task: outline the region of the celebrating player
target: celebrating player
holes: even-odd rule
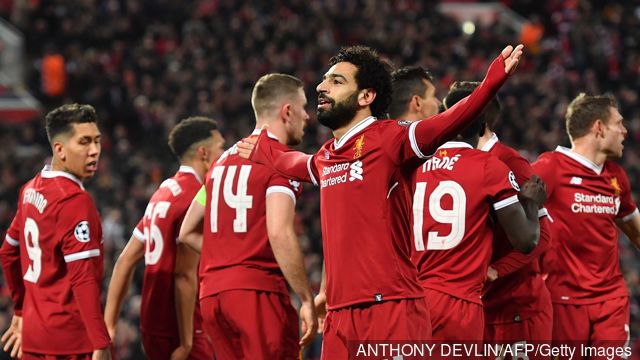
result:
[[[200,301],[206,330],[214,341],[216,359],[298,359],[300,346],[308,344],[316,333],[317,325],[312,296],[305,271],[302,254],[294,228],[295,203],[301,192],[300,184],[278,175],[266,166],[259,165],[238,157],[235,146],[226,151],[209,170],[203,187],[189,209],[180,233],[180,240],[202,252],[200,268]],[[302,82],[295,77],[283,74],[268,74],[259,79],[253,89],[252,104],[256,117],[256,129],[268,124],[270,145],[279,148],[299,144],[302,139],[304,126],[309,117],[305,109],[307,103]],[[303,335],[299,341],[297,314],[290,302],[286,281],[302,301],[300,312]]]
[[[82,185],[82,181],[92,177],[96,171],[101,150],[100,137],[95,110],[91,105],[67,104],[49,112],[45,118],[46,132],[53,151],[52,163],[23,186],[20,192],[17,211],[0,250],[3,271],[14,302],[14,315],[10,329],[2,336],[8,348],[12,348],[12,355],[28,359],[41,359],[47,357],[72,357],[78,359],[110,359],[110,338],[103,320],[100,297],[103,262],[102,232],[99,214],[93,201]]]
[[[555,151],[543,153],[533,165],[533,170],[546,182],[549,196],[546,206],[553,221],[551,227],[553,242],[551,248],[544,257],[543,270],[548,273],[547,284],[553,304],[553,340],[559,343],[574,341],[590,346],[623,346],[629,341],[629,293],[619,268],[617,224],[636,246],[640,246],[640,217],[632,196],[628,178],[623,168],[612,160],[620,158],[623,152],[623,141],[627,134],[616,100],[609,96],[590,96],[583,93],[577,96],[569,105],[566,115],[566,129],[572,145],[570,149],[558,145]]]
[[[202,180],[209,166],[222,154],[224,141],[215,121],[205,117],[192,117],[183,120],[174,127],[169,135],[169,146],[180,162],[180,168],[174,176],[165,180],[151,198],[142,218],[134,230],[129,242],[120,255],[115,265],[109,286],[105,314],[105,319],[110,335],[114,338],[120,309],[129,288],[135,267],[144,257],[145,267],[142,295],[140,324],[144,349],[148,359],[211,359],[214,353],[202,329],[200,310],[195,304],[197,289],[197,274],[198,254],[186,246],[176,242],[180,226],[191,201],[202,185]]]
[[[272,166],[284,175],[320,185],[321,213],[326,281],[326,302],[329,312],[324,324],[323,359],[348,358],[349,341],[383,339],[405,340],[430,338],[431,332],[427,307],[415,268],[410,261],[410,243],[394,236],[390,206],[386,197],[400,179],[402,169],[434,151],[436,147],[455,135],[477,115],[498,90],[520,58],[522,47],[507,47],[492,64],[482,85],[470,96],[446,112],[418,122],[377,121],[377,117],[384,116],[391,99],[391,78],[389,68],[370,48],[355,46],[342,49],[330,62],[330,68],[318,86],[318,121],[333,130],[334,140],[327,141],[314,156],[276,149],[268,143],[265,134],[261,134],[251,159]],[[247,142],[238,145],[247,157],[254,144]]]

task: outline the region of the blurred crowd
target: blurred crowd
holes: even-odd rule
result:
[[[103,133],[103,151],[97,176],[87,186],[102,213],[105,245],[105,290],[114,261],[128,240],[150,197],[162,180],[176,172],[178,165],[166,145],[167,133],[177,121],[191,115],[206,115],[220,121],[228,146],[249,133],[255,124],[249,98],[254,81],[267,72],[284,72],[300,77],[305,83],[311,117],[301,149],[312,151],[332,135],[315,121],[315,88],[327,67],[328,60],[341,45],[362,44],[373,46],[398,66],[419,65],[429,68],[435,76],[440,97],[454,80],[481,80],[490,62],[507,43],[526,42],[525,59],[500,94],[505,113],[496,128],[502,141],[519,149],[530,161],[558,144],[569,145],[564,130],[564,113],[568,102],[582,90],[592,94],[609,92],[616,95],[629,132],[622,161],[634,188],[635,200],[640,201],[636,185],[640,183],[640,106],[638,102],[640,75],[640,1],[566,1],[562,0],[503,2],[528,20],[526,35],[496,22],[477,26],[472,34],[463,34],[459,23],[439,12],[435,2],[415,0],[384,1],[318,0],[239,1],[229,0],[14,0],[0,1],[0,14],[25,34],[29,89],[48,109],[68,101],[95,105]],[[49,153],[41,119],[18,126],[0,122],[0,229],[4,232],[12,219],[19,187],[43,167]],[[321,274],[321,242],[318,191],[308,186],[298,204],[297,228],[306,257],[305,261],[315,291],[318,287]],[[142,271],[138,271],[122,316],[117,344],[121,359],[140,358],[138,319]],[[640,335],[640,255],[626,240],[621,238],[621,262],[632,296],[632,338]],[[12,310],[5,286],[0,301],[0,329],[5,327]],[[51,58],[63,65],[55,86],[51,87]]]

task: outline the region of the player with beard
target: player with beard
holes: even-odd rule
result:
[[[14,315],[11,325],[2,338],[6,349],[12,348],[11,355],[29,359],[61,358],[84,359],[111,359],[109,348],[111,341],[102,317],[100,294],[103,266],[102,230],[98,211],[91,197],[82,185],[82,181],[93,177],[97,169],[101,148],[101,137],[94,108],[90,105],[66,104],[48,113],[45,118],[46,131],[53,152],[52,163],[21,188],[17,210],[0,251],[3,272],[14,303]]]
[[[213,340],[216,359],[298,359],[300,347],[309,343],[316,333],[317,323],[312,296],[304,266],[303,257],[294,228],[295,204],[301,192],[300,183],[282,177],[266,166],[256,164],[239,157],[235,146],[226,151],[210,168],[205,179],[205,184],[190,206],[180,232],[180,239],[201,253],[200,274],[200,302],[206,330]],[[301,142],[305,124],[309,117],[305,109],[307,103],[302,82],[293,76],[282,74],[268,74],[259,79],[253,89],[252,104],[256,117],[256,135],[262,125],[270,125],[266,141],[275,148],[286,149],[286,145],[295,145]],[[290,302],[287,282],[300,299],[303,337],[299,339],[297,314]]]
[[[333,130],[334,139],[327,142],[313,156],[291,151],[287,152],[270,146],[264,132],[260,135],[252,155],[254,140],[239,143],[243,156],[251,157],[256,162],[268,164],[282,174],[320,186],[326,292],[318,295],[316,303],[321,310],[325,305],[329,311],[324,324],[323,359],[343,359],[349,357],[349,346],[357,346],[356,340],[410,340],[431,338],[431,327],[423,291],[417,279],[417,272],[410,260],[411,244],[407,239],[399,239],[394,234],[391,223],[394,217],[387,197],[394,184],[401,179],[402,168],[411,167],[457,133],[478,114],[495,94],[519,60],[523,47],[507,47],[491,65],[484,81],[477,91],[444,113],[413,123],[402,121],[378,121],[385,113],[391,100],[391,79],[389,66],[370,48],[355,46],[341,49],[330,61],[330,67],[318,87],[318,121]]]
[[[546,282],[553,304],[553,341],[560,344],[571,341],[595,347],[629,345],[629,293],[619,268],[617,225],[636,246],[640,246],[640,218],[637,207],[631,195],[631,187],[624,169],[612,160],[620,158],[623,152],[623,142],[627,134],[616,100],[610,96],[591,96],[581,93],[569,104],[566,115],[566,129],[573,147],[569,148],[558,146],[555,151],[543,153],[533,165],[533,169],[547,184],[549,197],[546,206],[553,221],[551,228],[553,240],[551,248],[543,258],[543,270],[549,274]]]

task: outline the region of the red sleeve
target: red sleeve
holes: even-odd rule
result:
[[[518,202],[517,193],[519,189],[512,171],[500,160],[493,156],[489,155],[485,163],[483,187],[483,191],[488,195],[491,200],[494,210],[498,210],[505,207]]]
[[[483,81],[470,95],[457,103],[446,111],[423,120],[410,124],[408,134],[408,141],[404,141],[404,147],[411,147],[412,152],[404,148],[402,153],[412,157],[424,158],[434,152],[437,147],[454,137],[464,129],[466,125],[476,117],[496,94],[509,75],[505,74],[503,57],[499,55],[491,64]],[[404,157],[403,161],[410,160]]]
[[[111,341],[104,322],[101,306],[99,285],[96,277],[94,268],[97,264],[92,258],[79,261],[74,261],[67,264],[68,275],[75,300],[90,340],[95,349],[101,349],[110,345]]]
[[[133,231],[132,236],[138,240],[139,241],[143,243],[145,242],[144,231],[143,223],[144,217],[144,215],[139,221]]]
[[[637,207],[635,202],[633,199],[630,185],[629,180],[626,173],[622,167],[618,166],[619,172],[618,181],[621,189],[620,202],[620,208],[618,212],[618,218],[622,218],[622,221],[628,221],[632,217],[637,215]]]
[[[289,149],[285,151],[279,147],[274,146],[274,142],[268,138],[266,131],[262,131],[250,158],[253,161],[268,166],[281,175],[287,178],[305,182],[310,182],[317,186],[318,174],[313,160],[313,156],[300,152]]]
[[[59,230],[62,235],[61,247],[65,262],[69,263],[78,260],[100,256],[101,250],[102,232],[99,215],[92,199],[86,192],[80,192],[62,202],[58,214],[58,224],[63,228]]]
[[[530,253],[526,254],[516,250],[515,249],[491,265],[498,273],[498,277],[504,277],[518,270],[543,255],[550,246],[551,242],[551,236],[549,220],[548,216],[540,212],[538,214],[543,216],[540,219],[540,233],[539,242],[535,249]]]
[[[513,153],[509,155],[507,159],[502,161],[512,170],[515,175],[516,181],[520,186],[522,185],[530,179],[532,175],[532,169],[530,164],[525,158],[521,156],[513,149]]]
[[[550,198],[552,196],[555,186],[555,182],[556,176],[555,171],[557,167],[553,162],[553,157],[552,159],[551,153],[543,153],[531,166],[534,174],[541,178],[541,179],[545,184],[547,192],[547,198]]]
[[[5,240],[0,249],[0,260],[2,263],[2,268],[8,288],[9,288],[14,305],[14,314],[21,315],[25,291],[20,260],[20,249],[19,245],[20,233],[19,223],[21,222],[19,214],[16,214],[6,235]]]

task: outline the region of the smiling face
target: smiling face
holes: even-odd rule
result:
[[[317,86],[318,98],[317,117],[319,122],[325,126],[333,130],[339,129],[349,123],[355,116],[359,108],[358,97],[360,92],[357,85],[355,77],[358,70],[356,66],[347,62],[339,62],[332,66],[329,70],[323,77],[323,81]]]
[[[58,135],[54,140],[53,146],[54,154],[57,158],[60,169],[53,168],[55,170],[62,170],[72,174],[81,180],[92,178],[97,170],[99,158],[101,151],[101,134],[95,122],[88,122],[86,123],[75,123],[71,124],[71,131]]]

